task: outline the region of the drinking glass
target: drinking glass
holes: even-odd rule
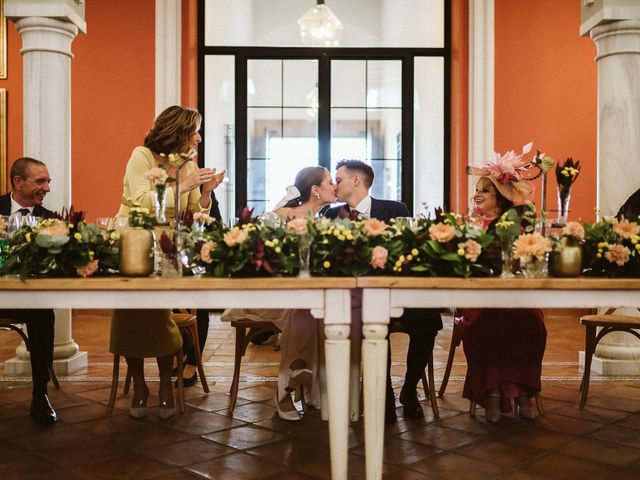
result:
[[[96,225],[99,229],[104,230],[108,230],[114,220],[110,217],[98,217],[96,220]]]

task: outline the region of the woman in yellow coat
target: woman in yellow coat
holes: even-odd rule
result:
[[[134,391],[130,413],[133,417],[140,418],[146,416],[146,407],[149,391],[144,379],[143,362],[145,357],[157,357],[160,377],[159,397],[160,403],[159,417],[163,419],[172,417],[176,411],[171,378],[173,357],[183,344],[177,327],[171,318],[171,309],[156,310],[115,310],[112,319],[110,342],[110,352],[125,356],[129,370],[132,374]],[[173,105],[163,111],[157,118],[144,140],[144,145],[135,148],[127,165],[123,185],[123,194],[118,216],[127,217],[132,206],[139,206],[153,209],[155,184],[144,176],[147,171],[155,167],[163,167],[169,176],[176,178],[176,169],[167,162],[169,153],[179,153],[193,156],[201,139],[199,132],[202,116],[195,110]],[[211,205],[211,193],[222,181],[225,173],[216,174],[215,169],[199,168],[193,160],[188,160],[180,169],[180,199],[181,211],[187,209],[193,212],[209,213]],[[173,187],[167,186],[167,219],[176,218]]]

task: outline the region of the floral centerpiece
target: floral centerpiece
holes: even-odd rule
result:
[[[567,223],[568,213],[570,198],[570,191],[571,187],[576,180],[581,170],[580,161],[574,162],[572,158],[568,158],[566,162],[556,164],[556,177],[558,188],[558,223],[565,224]]]
[[[9,248],[5,264],[2,270],[2,274],[17,274],[22,277],[36,275],[41,276],[86,277],[98,273],[113,273],[117,271],[118,261],[118,236],[114,231],[103,232],[97,226],[83,222],[83,212],[76,212],[72,210],[67,219],[54,218],[41,220],[34,226],[25,226],[14,232],[8,240]]]
[[[633,222],[625,219],[619,220],[612,217],[606,217],[595,223],[587,223],[583,226],[585,231],[584,240],[584,252],[585,256],[584,267],[584,274],[595,276],[620,277],[640,277],[640,227],[637,222]]]
[[[145,172],[144,177],[153,183],[155,187],[154,206],[157,223],[164,224],[167,222],[166,215],[166,205],[167,183],[175,182],[175,178],[169,176],[165,168],[161,167],[155,167]]]
[[[531,233],[523,233],[514,241],[513,248],[514,258],[520,260],[521,269],[524,276],[534,278],[547,276],[548,272],[548,254],[552,249],[551,240],[537,232]]]

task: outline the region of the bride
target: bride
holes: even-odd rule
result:
[[[317,321],[307,309],[263,309],[259,310],[247,309],[227,309],[220,318],[224,321],[240,320],[269,321],[275,324],[282,332],[280,343],[281,351],[281,358],[279,370],[278,385],[274,400],[280,418],[287,420],[300,420],[300,416],[296,409],[291,394],[301,388],[307,404],[320,409],[320,395],[317,375],[318,355],[318,334]],[[312,166],[301,169],[296,176],[294,184],[287,188],[287,193],[274,209],[274,213],[284,219],[305,217],[310,214],[316,215],[322,207],[336,201],[335,187],[328,169],[320,166]]]

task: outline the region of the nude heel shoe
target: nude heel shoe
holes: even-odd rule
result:
[[[487,393],[485,400],[485,418],[489,423],[494,424],[498,423],[500,420],[502,415],[500,409],[500,403],[501,395],[498,393]]]
[[[281,410],[280,403],[277,390],[274,395],[274,403],[276,407],[278,415],[281,419],[289,421],[297,421],[301,420],[300,415],[295,408],[291,411],[287,411]]]
[[[139,419],[145,417],[147,414],[147,406],[146,406],[149,394],[149,389],[145,385],[145,394],[144,399],[136,401],[132,399],[132,405],[129,411],[129,415],[134,418]]]
[[[532,407],[531,400],[528,395],[524,394],[525,395],[521,395],[515,399],[515,404],[516,402],[519,417],[524,420],[534,420],[535,418]]]

